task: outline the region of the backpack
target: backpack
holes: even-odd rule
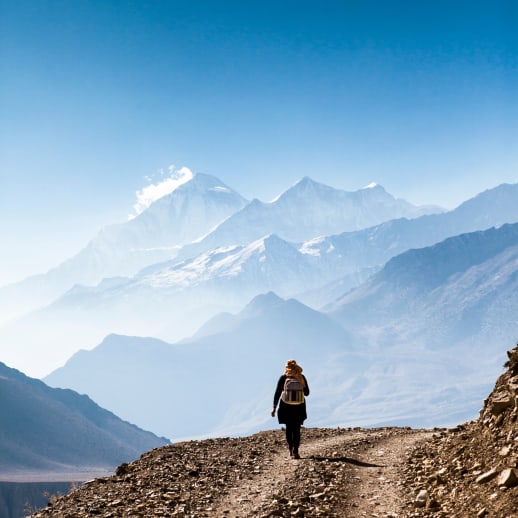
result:
[[[295,378],[291,377],[287,377],[285,381],[284,388],[281,397],[282,401],[288,404],[294,405],[298,405],[304,403],[304,386],[302,382]]]

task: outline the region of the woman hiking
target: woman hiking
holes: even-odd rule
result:
[[[306,378],[302,373],[303,369],[299,366],[295,360],[291,359],[286,362],[284,374],[280,376],[274,396],[273,405],[271,416],[275,416],[277,405],[279,404],[277,415],[280,424],[285,424],[286,428],[286,437],[291,457],[299,460],[300,430],[301,426],[307,417],[305,399],[310,393],[308,384]]]

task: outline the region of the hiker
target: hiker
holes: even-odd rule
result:
[[[274,396],[273,409],[270,416],[275,417],[277,404],[279,404],[277,416],[280,424],[285,424],[286,428],[286,438],[289,448],[290,456],[296,459],[300,459],[299,451],[300,439],[300,428],[307,416],[305,400],[304,396],[308,396],[310,392],[306,378],[302,373],[303,369],[299,366],[295,360],[291,359],[286,362],[284,374],[280,376]]]

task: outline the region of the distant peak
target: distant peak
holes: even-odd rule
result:
[[[292,245],[278,236],[278,235],[273,233],[265,235],[249,244],[245,247],[249,250],[268,250],[272,251],[277,250],[281,247],[287,248],[288,247],[292,247]]]
[[[312,184],[316,183],[312,178],[308,176],[305,176],[299,180],[296,184]]]
[[[310,176],[305,176],[302,178],[292,186],[292,189],[297,189],[319,186],[323,185],[309,177]]]
[[[372,182],[370,183],[361,189],[372,189],[380,186],[375,182]]]
[[[277,306],[286,302],[280,297],[272,291],[266,293],[258,295],[251,300],[245,307],[241,313],[248,316],[264,310],[273,306]]]
[[[274,203],[280,200],[294,195],[297,196],[309,191],[322,190],[331,189],[331,188],[314,180],[308,176],[305,176],[299,180],[288,189],[273,199],[270,203]]]
[[[202,173],[195,173],[192,178],[192,182],[197,184],[206,185],[210,187],[219,186],[223,187],[227,187],[223,182],[216,177],[208,174]]]

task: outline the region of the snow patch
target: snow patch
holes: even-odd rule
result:
[[[321,253],[321,246],[326,240],[325,236],[320,236],[303,243],[299,250],[300,253],[317,257],[320,257]]]
[[[210,188],[209,191],[218,192],[231,193],[231,191],[229,188],[221,186],[217,186]]]

